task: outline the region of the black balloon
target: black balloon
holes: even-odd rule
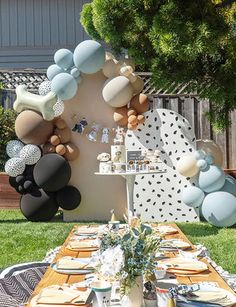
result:
[[[51,153],[52,154],[47,154],[42,157],[37,163],[34,168],[33,175],[34,175],[34,179],[36,183],[39,187],[44,189],[45,191],[52,192],[58,191],[67,185],[70,179],[71,175],[71,168],[68,162],[61,156],[57,154]]]
[[[67,186],[57,192],[57,197],[56,197],[58,205],[63,209],[67,210],[71,210],[76,209],[79,205],[81,201],[81,196],[80,191],[76,188],[72,186]]]
[[[26,194],[21,197],[20,204],[20,208],[23,215],[30,221],[36,222],[43,221],[48,221],[52,219],[56,213],[59,207],[56,201],[54,193],[48,193],[44,191],[41,189],[34,189],[31,194]]]
[[[16,181],[16,177],[9,177],[9,183],[12,187],[16,189],[18,187],[18,183]]]

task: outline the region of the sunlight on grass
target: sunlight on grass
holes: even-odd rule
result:
[[[51,222],[39,223],[35,223],[29,222],[24,218],[19,210],[0,210],[0,268],[3,268],[13,264],[30,261],[41,261],[44,257],[47,251],[63,244],[70,231],[74,225],[79,224],[73,222],[69,223],[63,222],[60,215],[56,216]],[[217,228],[206,223],[178,223],[178,225],[190,240],[194,244],[199,243],[203,244],[209,249],[212,259],[226,270],[232,273],[236,273],[236,259],[235,255],[236,247],[236,227],[226,228]]]

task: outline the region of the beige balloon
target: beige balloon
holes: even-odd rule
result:
[[[102,91],[103,98],[106,103],[112,107],[122,107],[128,104],[131,99],[133,95],[133,89],[129,80],[129,79],[123,76],[119,76],[112,79],[108,82],[107,82]]]
[[[103,69],[103,73],[107,78],[111,78],[115,77],[119,75],[119,71],[121,66],[117,60],[113,59],[110,59],[106,61],[104,65],[102,71]]]
[[[124,64],[128,66],[131,66],[134,72],[135,68],[135,64],[134,61],[130,58],[125,58],[123,61]]]
[[[141,93],[144,87],[144,82],[141,77],[137,76],[136,80],[134,81],[136,82],[132,82],[132,84],[133,90],[135,95],[140,93],[140,91]]]
[[[207,154],[211,154],[214,158],[214,164],[220,166],[222,166],[223,162],[223,154],[218,144],[217,144],[212,140],[204,140],[200,139],[196,141],[197,148],[198,150],[202,150]]]
[[[193,177],[198,174],[199,170],[199,168],[197,165],[197,160],[192,156],[184,156],[182,157],[181,157],[179,161],[178,161],[176,165],[176,169],[182,176],[187,177]]]
[[[115,56],[110,52],[106,51],[105,54],[105,61],[107,61],[111,59],[115,59]]]

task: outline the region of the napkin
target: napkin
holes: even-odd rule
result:
[[[199,302],[216,303],[220,305],[221,306],[231,306],[236,303],[236,298],[234,295],[227,291],[221,288],[218,288],[218,291],[199,291],[193,292],[194,297],[193,295],[191,298],[188,297],[189,300],[197,301]]]
[[[80,306],[78,305],[86,304],[87,301],[91,292],[90,288],[85,290],[86,291],[82,291],[71,289],[70,287],[64,286],[49,286],[51,287],[44,288],[40,293],[37,299],[37,304],[63,304],[67,305],[69,304],[76,305]]]
[[[67,257],[63,257],[57,261],[57,269],[64,270],[72,270],[89,269],[93,269],[93,267],[89,263],[91,259],[89,258],[79,258]]]

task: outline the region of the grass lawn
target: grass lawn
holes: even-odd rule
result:
[[[52,222],[44,223],[33,223],[26,220],[18,210],[0,210],[0,268],[4,268],[10,265],[23,262],[42,260],[48,250],[53,248],[62,244],[68,235],[73,225],[78,224],[79,223],[67,223],[63,222],[60,216],[56,217]],[[214,227],[206,223],[178,223],[178,225],[193,243],[203,243],[209,250],[214,261],[215,261],[225,269],[232,273],[236,273],[236,227],[233,228],[221,229]]]

